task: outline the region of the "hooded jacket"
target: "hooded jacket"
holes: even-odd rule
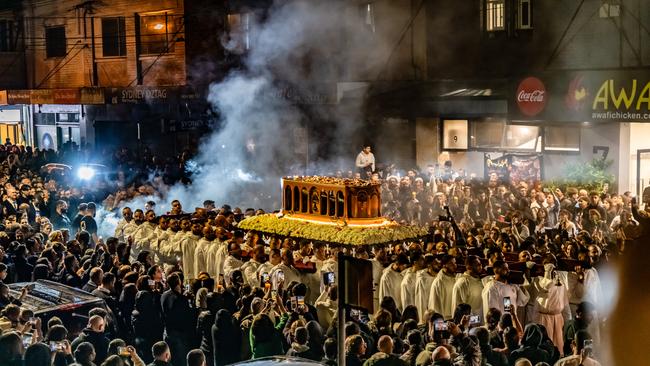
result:
[[[520,348],[512,351],[509,360],[512,365],[518,358],[526,358],[534,365],[541,362],[551,363],[551,359],[550,355],[540,347],[542,340],[542,333],[539,327],[535,324],[528,324],[525,328]]]

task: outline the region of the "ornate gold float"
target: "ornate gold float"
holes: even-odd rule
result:
[[[299,177],[295,176],[282,178],[283,203],[281,213],[255,216],[243,220],[238,226],[244,230],[251,230],[273,235],[348,245],[371,245],[420,239],[428,234],[428,229],[423,227],[402,225],[381,216],[381,183],[371,181],[315,176]]]

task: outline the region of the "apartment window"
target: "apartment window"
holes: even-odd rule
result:
[[[45,29],[46,55],[47,58],[61,57],[65,57],[67,51],[66,42],[65,26],[58,26],[54,27],[48,27]]]
[[[14,22],[9,20],[0,20],[0,52],[11,52],[16,50],[16,44],[15,35]]]
[[[505,0],[485,0],[485,23],[487,31],[500,31],[505,29]]]
[[[165,13],[166,14],[141,16],[140,19],[140,43],[141,47],[140,52],[145,55],[150,54],[159,54],[173,52],[175,40],[179,35],[182,25],[182,18],[173,16],[169,14]]]
[[[374,33],[376,29],[375,22],[375,13],[374,4],[370,3],[360,5],[360,12],[363,19],[364,25],[367,29]]]
[[[517,18],[517,25],[518,29],[532,29],[532,3],[531,5],[532,0],[518,0],[518,4],[517,9],[518,9]]]
[[[229,30],[230,41],[227,47],[231,52],[239,54],[247,52],[251,47],[251,39],[252,17],[252,13],[234,13],[232,14],[228,14],[227,18]]]
[[[111,57],[126,56],[126,44],[125,21],[125,17],[113,17],[111,18],[104,18],[101,20],[102,34],[102,51],[104,57]]]

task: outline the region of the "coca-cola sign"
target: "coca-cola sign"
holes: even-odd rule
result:
[[[519,83],[516,95],[517,104],[522,114],[529,117],[532,117],[537,115],[544,110],[546,104],[547,98],[545,86],[541,80],[535,77],[528,77]]]

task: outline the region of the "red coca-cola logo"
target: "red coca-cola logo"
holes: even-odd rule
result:
[[[547,99],[545,87],[542,81],[535,77],[528,77],[519,84],[516,95],[517,103],[522,114],[531,117],[538,115],[545,107]]]

